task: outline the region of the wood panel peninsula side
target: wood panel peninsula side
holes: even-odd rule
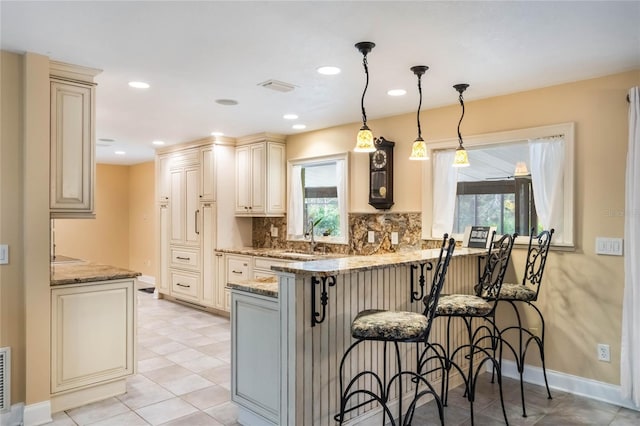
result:
[[[293,262],[271,267],[278,273],[277,284],[256,280],[227,283],[232,292],[231,320],[232,324],[232,400],[239,405],[238,422],[245,425],[335,425],[334,415],[339,411],[339,369],[341,357],[352,342],[350,324],[360,310],[376,308],[422,312],[421,292],[427,293],[432,279],[431,266],[437,262],[439,249],[326,259],[304,262]],[[486,251],[481,249],[456,248],[450,264],[443,293],[471,293],[478,275],[479,259]],[[382,354],[367,342],[353,351],[347,364],[347,376],[366,369],[382,369]],[[381,423],[381,408],[374,404],[366,404],[348,414],[346,424]],[[415,368],[415,345],[401,345],[401,357],[406,368]],[[431,333],[431,340],[444,343],[446,338],[446,323],[438,319]],[[454,324],[452,336],[456,340],[464,337],[462,324]],[[403,408],[414,395],[412,388],[403,393]],[[440,376],[433,373],[429,380],[435,387],[441,381]],[[392,389],[391,400],[392,413],[399,396]],[[456,385],[460,379],[452,375],[452,385]]]

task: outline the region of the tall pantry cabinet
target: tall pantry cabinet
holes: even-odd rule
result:
[[[156,287],[159,293],[180,300],[224,311],[226,307],[225,280],[220,277],[224,273],[222,256],[214,251],[218,248],[246,244],[246,240],[250,241],[250,222],[240,223],[229,223],[228,218],[233,215],[233,204],[229,207],[228,175],[233,176],[233,170],[229,170],[229,164],[233,164],[236,150],[231,142],[227,144],[205,140],[158,150],[156,158],[156,189],[159,244],[158,245],[159,270],[156,279]],[[228,238],[225,228],[237,228],[238,232],[233,238]],[[222,203],[218,203],[217,197],[218,191],[222,197]],[[222,230],[223,242],[218,234],[218,229]]]

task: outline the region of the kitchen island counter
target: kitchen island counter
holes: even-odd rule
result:
[[[93,282],[100,283],[107,281],[119,279],[134,278],[141,275],[141,273],[122,268],[96,263],[80,261],[74,262],[52,263],[50,271],[50,285],[53,286],[70,284],[89,283]]]

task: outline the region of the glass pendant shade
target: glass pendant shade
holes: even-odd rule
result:
[[[357,134],[357,139],[355,149],[354,147],[354,152],[373,152],[377,150],[374,144],[374,140],[373,135],[370,129],[364,124]]]
[[[429,160],[428,150],[426,144],[422,138],[417,138],[413,143],[411,153],[409,159],[412,160]]]
[[[515,167],[514,176],[525,176],[529,175],[529,171],[528,171],[526,163],[522,161],[518,161],[520,162],[517,162]]]
[[[470,165],[467,152],[463,147],[460,147],[456,149],[453,167],[466,167],[470,166]]]

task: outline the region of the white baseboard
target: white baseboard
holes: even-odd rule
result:
[[[142,275],[137,278],[138,283],[137,288],[142,288],[155,287],[155,281],[156,283],[155,277],[147,275]]]
[[[620,386],[581,377],[568,374],[547,369],[546,372],[550,388],[601,401],[620,406],[634,410],[640,410],[640,407],[634,405],[632,401],[622,398]],[[525,365],[523,378],[525,382],[541,386],[545,386],[543,372],[541,367]],[[502,367],[502,376],[520,380],[515,361],[503,360]],[[492,368],[488,365],[488,372]]]
[[[24,407],[24,426],[36,426],[48,423],[52,421],[51,412],[51,406],[50,401],[44,401],[37,403],[28,405]]]
[[[7,412],[0,415],[0,425],[5,426],[23,426],[23,419],[24,403],[18,403],[12,405]]]

